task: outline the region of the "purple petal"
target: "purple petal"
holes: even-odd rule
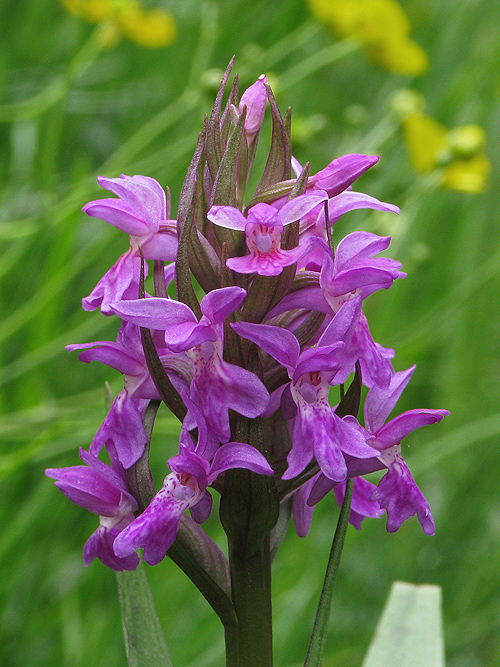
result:
[[[139,548],[144,547],[143,559],[150,565],[157,565],[163,558],[175,539],[177,532],[181,515],[189,505],[173,497],[162,489],[153,499],[147,509],[119,534],[115,540],[113,548],[116,556],[123,558],[132,554]]]
[[[91,454],[97,456],[102,448],[110,440],[115,446],[119,460],[126,469],[132,466],[143,454],[147,439],[142,420],[142,416],[135,400],[129,396],[128,392],[124,390],[116,397],[110,410],[92,443],[90,449]]]
[[[127,351],[118,343],[106,341],[96,341],[96,342],[85,344],[77,344],[66,346],[67,351],[72,351],[78,349],[84,349],[85,351],[78,356],[79,360],[86,363],[96,360],[113,368],[126,375],[135,376],[141,376],[144,372],[144,364]]]
[[[145,177],[131,177],[123,175],[119,178],[114,178],[98,177],[98,181],[101,186],[111,191],[127,204],[131,209],[135,211],[138,217],[145,222],[151,231],[158,232],[160,222],[165,216],[165,195],[160,197],[158,194],[159,183],[152,188],[149,181],[145,181]]]
[[[123,558],[119,558],[114,554],[113,547],[114,541],[116,536],[115,531],[107,531],[104,526],[100,526],[91,536],[87,541],[83,549],[84,563],[87,568],[95,558],[99,559],[108,567],[116,571],[132,571],[136,569],[140,561],[137,555],[133,553]]]
[[[175,352],[182,352],[193,348],[206,342],[213,342],[217,340],[217,334],[211,326],[189,322],[177,325],[167,327],[165,334],[165,343]]]
[[[299,423],[299,426],[296,434],[294,427],[293,438],[293,445],[287,457],[288,468],[282,476],[283,480],[291,479],[295,477],[303,471],[311,461],[314,455],[313,444],[312,439],[302,438],[302,430]],[[298,415],[295,420],[295,423],[298,419]]]
[[[360,296],[346,301],[341,307],[325,330],[317,343],[318,347],[329,345],[336,341],[343,341],[348,344],[353,334],[359,320],[361,313],[362,300]]]
[[[418,428],[441,421],[443,417],[451,414],[446,410],[437,410],[415,409],[403,413],[393,419],[381,428],[374,434],[373,445],[382,450],[393,446],[399,444],[404,437]]]
[[[351,340],[350,346],[352,350],[355,350],[361,364],[363,381],[364,385],[370,388],[376,383],[382,387],[388,387],[394,374],[390,358],[394,358],[395,354],[393,350],[381,346],[374,341],[369,330],[368,322],[364,313],[361,313],[358,323]]]
[[[234,286],[212,290],[201,300],[201,309],[203,314],[207,317],[211,324],[221,323],[242,304],[247,294],[246,290],[242,288]]]
[[[315,475],[297,490],[293,497],[293,505],[292,509],[295,529],[299,537],[306,537],[309,531],[311,525],[314,507],[308,504],[308,498],[313,487],[319,475]]]
[[[197,524],[201,524],[205,522],[209,517],[212,509],[213,501],[210,491],[206,490],[201,497],[197,504],[193,505],[190,509],[190,513],[193,519]]]
[[[314,438],[314,453],[319,466],[321,470],[326,476],[334,481],[341,481],[345,479],[347,474],[347,469],[343,455],[340,446],[341,442],[337,437],[336,429],[332,428],[333,424],[332,421],[329,428],[324,418],[316,427],[313,434],[311,434]]]
[[[299,308],[303,308],[311,310],[316,310],[320,312],[328,313],[332,312],[331,308],[325,299],[324,292],[319,286],[310,286],[296,291],[285,296],[278,305],[271,310],[266,317],[267,320],[285,312]]]
[[[261,202],[249,209],[248,214],[247,223],[253,223],[276,227],[282,227],[281,221],[278,215],[278,209],[274,206]]]
[[[80,447],[79,452],[79,456],[82,461],[90,467],[94,469],[97,473],[111,484],[128,496],[134,505],[136,502],[132,495],[128,491],[125,479],[125,472],[118,460],[112,460],[112,467],[103,462],[84,449]]]
[[[244,105],[247,109],[244,125],[244,131],[246,136],[250,139],[259,131],[263,121],[267,99],[267,91],[266,87],[267,79],[265,75],[261,75],[254,84],[245,90],[241,97],[239,105],[239,112],[241,113]]]
[[[327,191],[330,197],[336,196],[348,187],[362,174],[379,160],[379,156],[369,156],[358,154],[348,154],[340,157],[333,161],[325,168],[308,179],[308,186]]]
[[[333,224],[343,215],[348,212],[356,209],[367,208],[391,212],[399,214],[401,210],[397,206],[377,200],[377,199],[366,194],[352,191],[344,191],[329,200],[328,207],[329,220]]]
[[[251,372],[238,366],[222,362],[221,370],[224,387],[224,401],[228,407],[245,416],[250,418],[254,418],[261,415],[266,408],[269,400],[269,393],[263,384],[257,376]]]
[[[158,297],[150,297],[152,298],[137,299],[115,302],[111,307],[112,312],[119,315],[123,319],[139,326],[157,330],[164,331],[170,326],[187,323],[193,323],[198,324],[198,321],[192,310],[185,304],[176,300]]]
[[[289,331],[279,327],[243,322],[239,322],[230,325],[240,336],[249,340],[255,343],[274,358],[290,372],[295,368],[300,352],[300,346],[295,336]]]
[[[88,297],[82,299],[82,306],[84,310],[91,311],[100,307],[103,314],[108,315],[113,314],[113,310],[109,307],[112,303],[129,298],[136,298],[138,295],[141,266],[141,258],[131,249],[124,253],[113,266],[101,279]],[[145,268],[147,276],[147,264]]]
[[[141,219],[137,215],[126,203],[118,199],[111,198],[92,201],[86,204],[82,209],[87,215],[98,218],[107,222],[128,234],[140,237],[149,234],[150,230],[147,224]]]
[[[273,471],[264,455],[252,446],[248,444],[236,442],[232,442],[223,445],[218,449],[213,460],[209,476],[208,477],[208,483],[212,484],[219,474],[226,470],[234,468],[244,468],[263,475],[273,475]]]
[[[226,228],[240,231],[244,231],[248,221],[239,210],[231,206],[212,206],[207,215],[208,220],[217,225]]]
[[[229,268],[238,273],[246,274],[255,273],[265,276],[275,276],[280,275],[284,268],[298,262],[304,254],[308,251],[306,247],[298,246],[289,250],[276,249],[269,252],[256,254],[252,253],[244,256],[229,258],[226,263]]]
[[[373,233],[360,231],[349,234],[341,240],[336,249],[335,262],[337,270],[345,269],[360,262],[364,262],[387,249],[390,245],[391,237],[381,237]]]
[[[143,255],[146,259],[172,262],[176,259],[178,244],[178,240],[176,235],[169,233],[155,233],[152,238],[141,245]]]
[[[364,404],[364,410],[365,426],[370,433],[375,433],[378,429],[382,427],[411,378],[417,365],[414,365],[405,371],[401,371],[392,375],[389,386],[385,388],[380,387],[376,385],[369,391]]]
[[[299,220],[316,207],[327,200],[328,196],[326,192],[314,191],[314,192],[296,197],[285,204],[279,211],[278,218],[283,226],[288,225],[295,221]]]
[[[122,498],[122,491],[94,470],[85,466],[76,466],[67,468],[53,469],[47,469],[44,474],[56,480],[55,484],[64,494],[67,498],[77,505],[97,515],[112,517],[116,515]]]
[[[293,374],[292,380],[295,384],[300,377],[306,373],[320,371],[326,372],[331,371],[336,371],[339,366],[338,354],[344,346],[343,341],[338,341],[327,346],[319,346],[306,350],[300,354],[299,361]]]
[[[394,462],[390,466],[388,471],[379,483],[377,488],[370,498],[377,501],[381,507],[387,510],[387,531],[391,533],[396,532],[405,520],[416,514],[426,535],[432,535],[436,532],[430,508],[425,498],[416,484],[406,464],[399,454],[396,454]]]
[[[168,463],[171,469],[179,474],[184,472],[194,476],[196,479],[200,488],[204,490],[209,482],[207,480],[210,469],[209,462],[194,452],[181,445],[181,453],[169,459]]]
[[[333,426],[332,431],[332,435],[339,444],[343,452],[348,455],[360,459],[368,459],[378,455],[378,451],[369,445],[366,440],[360,429],[355,427],[350,420],[341,419],[338,415],[334,414]]]
[[[311,490],[311,492],[307,501],[308,505],[312,506],[316,504],[321,500],[339,483],[332,480],[327,477],[322,473],[321,473],[315,478],[315,482]]]
[[[356,477],[353,481],[353,493],[349,521],[357,530],[361,530],[361,525],[363,520],[368,517],[373,518],[380,518],[384,512],[376,501],[369,499],[376,489],[375,485],[360,477]],[[341,506],[344,500],[346,483],[343,482],[334,487],[334,492],[339,506]]]
[[[392,271],[388,271],[377,267],[365,266],[355,267],[340,271],[335,276],[332,282],[327,287],[329,294],[334,297],[342,296],[361,288],[367,286],[375,285],[386,288],[391,286],[394,281],[394,276]]]

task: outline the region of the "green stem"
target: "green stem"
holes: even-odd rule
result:
[[[303,667],[320,667],[322,662],[331,607],[334,585],[339,566],[348,525],[352,497],[353,479],[348,479],[346,483],[345,495],[333,540],[321,595],[305,662]]]
[[[242,554],[229,543],[230,557],[231,581],[233,603],[238,620],[238,637],[226,637],[226,647],[228,653],[236,654],[233,644],[237,639],[239,652],[239,662],[227,662],[228,667],[272,667],[273,662],[272,645],[271,567],[269,538],[266,538],[260,548],[251,557],[246,557]]]

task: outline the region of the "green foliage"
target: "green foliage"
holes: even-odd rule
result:
[[[340,236],[360,226],[393,237],[390,255],[402,261],[410,276],[366,303],[375,340],[397,349],[396,370],[419,366],[399,408],[449,408],[453,414],[429,435],[423,429],[409,438],[408,460],[435,513],[437,537],[425,538],[415,520],[406,523],[395,536],[385,533],[384,520],[365,522],[360,535],[350,528],[337,580],[324,667],[351,667],[361,663],[393,580],[441,585],[448,667],[493,667],[500,663],[498,554],[500,549],[499,438],[500,275],[498,156],[490,149],[498,132],[498,63],[500,59],[495,3],[485,0],[458,4],[449,0],[404,3],[413,24],[412,36],[426,48],[432,65],[425,76],[415,81],[380,70],[352,47],[334,43],[326,30],[310,18],[304,0],[201,2],[197,0],[165,0],[178,22],[179,39],[167,49],[149,50],[124,40],[110,50],[96,44],[95,27],[67,14],[57,0],[2,1],[0,20],[6,28],[0,47],[0,323],[0,569],[0,658],[5,667],[122,666],[125,659],[115,575],[97,562],[84,568],[81,548],[96,526],[96,518],[71,505],[43,475],[44,468],[77,465],[77,446],[88,446],[105,413],[104,381],[119,389],[119,375],[93,362],[89,368],[64,351],[64,345],[115,337],[116,321],[83,313],[78,303],[123,251],[128,241],[108,224],[84,216],[79,210],[88,200],[102,196],[94,176],[144,173],[171,187],[175,208],[203,118],[213,105],[212,69],[223,70],[234,53],[242,90],[264,72],[268,75],[282,110],[291,105],[302,129],[293,146],[300,163],[310,159],[312,174],[343,152],[380,153],[380,165],[365,175],[359,189],[403,208],[399,219],[372,211],[349,213],[334,232]],[[448,127],[476,122],[486,129],[493,168],[491,190],[478,196],[438,189],[430,177],[417,175],[409,165],[396,120],[388,110],[392,93],[410,85],[426,97],[429,112]],[[301,540],[290,529],[274,563],[276,667],[299,665],[304,659],[338,511],[329,497],[316,510],[310,537]],[[147,571],[174,666],[215,667],[223,662],[223,634],[217,618],[189,580],[169,560]],[[176,451],[178,420],[160,409],[152,464],[157,488],[166,471],[165,460]],[[224,548],[220,528],[211,519],[206,530]],[[256,153],[262,174],[267,156]],[[262,131],[272,135],[270,118]]]
[[[441,616],[441,592],[439,587],[426,585],[418,586],[402,582],[395,582],[393,586],[375,635],[364,661],[362,667],[444,667],[444,647]]]

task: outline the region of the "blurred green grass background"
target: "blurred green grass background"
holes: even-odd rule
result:
[[[346,215],[340,234],[360,227],[394,236],[390,255],[402,261],[409,277],[370,299],[366,306],[375,340],[396,350],[395,368],[399,371],[417,362],[417,371],[398,408],[448,408],[453,413],[439,426],[409,436],[404,454],[434,511],[437,535],[427,539],[414,518],[393,535],[386,534],[384,520],[365,523],[360,534],[350,529],[335,595],[325,667],[359,666],[393,580],[442,585],[448,667],[493,667],[500,664],[500,401],[499,221],[500,29],[496,3],[486,0],[408,0],[402,3],[412,21],[412,35],[430,54],[429,73],[415,80],[389,73],[370,63],[361,51],[318,67],[334,40],[327,30],[312,19],[304,0],[201,2],[197,0],[164,0],[179,26],[177,41],[164,49],[148,49],[123,39],[111,49],[100,49],[95,26],[68,14],[58,0],[4,0],[0,5],[0,241],[0,406],[0,660],[5,667],[126,665],[114,574],[98,562],[83,567],[82,546],[97,524],[97,518],[68,502],[43,475],[44,468],[77,465],[77,448],[88,446],[105,413],[104,381],[119,391],[119,375],[99,364],[83,365],[63,350],[65,344],[115,337],[117,324],[113,319],[82,312],[79,301],[126,248],[126,237],[104,223],[84,216],[79,210],[89,200],[102,196],[94,176],[143,173],[171,187],[175,205],[203,115],[210,110],[215,76],[235,53],[243,89],[264,72],[270,76],[281,108],[293,107],[296,158],[311,161],[313,173],[344,152],[380,153],[380,162],[355,188],[402,207],[398,220],[368,211]],[[492,170],[490,189],[480,196],[442,189],[412,170],[390,106],[393,92],[410,86],[425,95],[428,112],[450,128],[466,123],[480,123],[487,133]],[[276,666],[290,667],[303,663],[337,512],[329,497],[317,508],[309,538],[301,540],[290,530],[274,564]],[[223,664],[223,636],[217,618],[184,575],[169,560],[147,571],[175,666],[210,667]],[[159,418],[153,464],[157,486],[165,472],[165,461],[176,449],[178,426],[165,412]],[[206,529],[222,542],[215,515]]]

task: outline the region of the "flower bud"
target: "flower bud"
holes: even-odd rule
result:
[[[267,92],[266,87],[267,79],[265,75],[261,75],[256,82],[245,91],[241,98],[239,106],[239,112],[241,113],[243,106],[247,106],[247,113],[244,125],[244,131],[247,138],[247,142],[249,145],[260,129],[264,116],[267,99]]]

